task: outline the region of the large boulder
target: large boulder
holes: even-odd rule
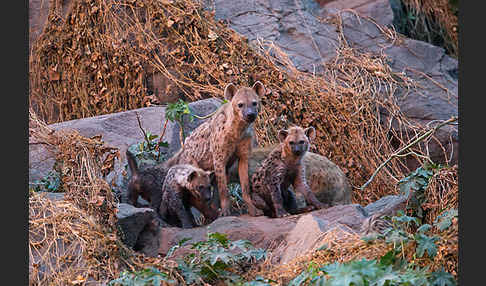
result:
[[[159,253],[165,256],[170,248],[185,238],[191,238],[185,245],[173,253],[174,257],[179,257],[191,252],[190,244],[205,240],[209,232],[218,232],[227,234],[230,240],[237,240],[241,239],[248,240],[256,247],[267,249],[272,253],[272,263],[287,263],[293,259],[306,254],[322,246],[322,237],[329,232],[335,232],[343,238],[349,233],[354,236],[364,234],[363,226],[373,216],[366,211],[367,207],[363,207],[357,204],[335,206],[330,208],[317,210],[308,213],[279,218],[269,218],[265,216],[253,217],[248,215],[220,217],[208,225],[187,229],[175,227],[165,227],[160,230],[159,239],[160,246]],[[402,201],[397,199],[393,196],[389,199],[385,196],[380,203],[367,208],[373,211],[373,215],[379,213],[383,215],[393,215],[399,210],[403,210],[405,206]]]

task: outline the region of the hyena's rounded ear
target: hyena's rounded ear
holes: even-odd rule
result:
[[[252,88],[260,98],[261,97],[265,94],[265,91],[266,93],[264,85],[259,81],[255,82],[255,83]]]
[[[312,141],[314,140],[316,136],[316,132],[314,128],[312,126],[307,128],[304,131],[305,134],[311,142]]]
[[[283,129],[279,131],[278,134],[279,141],[282,142],[285,140],[288,135],[288,130]]]
[[[196,170],[193,170],[189,173],[188,178],[188,182],[192,182],[197,176],[198,175]]]
[[[225,88],[224,93],[224,97],[226,100],[231,101],[231,100],[236,93],[237,92],[237,88],[236,87],[233,83],[229,83]]]

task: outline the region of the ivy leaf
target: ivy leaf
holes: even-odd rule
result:
[[[393,265],[395,263],[396,259],[396,254],[397,252],[393,249],[389,251],[384,255],[380,258],[380,265],[385,266]]]
[[[415,239],[417,242],[417,256],[422,257],[426,250],[429,256],[429,257],[434,258],[437,253],[437,247],[435,243],[435,241],[439,240],[439,238],[434,236],[435,237],[431,237],[419,233],[415,235]]]
[[[181,259],[178,259],[178,268],[181,272],[181,273],[184,277],[185,282],[189,285],[199,280],[200,276],[197,270],[194,269],[187,264]]]
[[[432,274],[431,281],[431,285],[434,286],[455,286],[456,284],[454,277],[449,273],[444,271],[444,269],[441,269],[441,271],[433,272]]]
[[[297,276],[289,282],[288,286],[299,286],[303,284],[305,282],[310,278],[310,274],[309,272],[304,270]]]
[[[230,263],[233,255],[225,250],[224,248],[220,247],[216,247],[216,249],[214,249],[210,255],[209,260],[209,261],[211,265],[215,265],[217,263],[216,262],[220,261],[226,264]]]
[[[209,240],[214,240],[218,242],[222,245],[226,247],[228,247],[228,243],[229,239],[228,239],[226,234],[221,234],[223,233],[214,232],[216,233],[209,233],[208,236]]]
[[[452,218],[456,217],[458,216],[458,212],[457,209],[452,209],[444,212],[435,219],[434,224],[437,228],[438,227],[440,231],[442,231],[448,228],[452,223]]]
[[[418,228],[417,231],[417,232],[422,233],[424,233],[428,231],[432,226],[429,224],[424,224]]]

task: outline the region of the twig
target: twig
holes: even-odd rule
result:
[[[150,147],[150,143],[147,135],[145,131],[142,126],[138,112],[135,112],[139,127],[141,130],[144,136],[146,143],[147,141],[147,145],[148,149]]]
[[[156,147],[158,151],[157,161],[159,160],[161,152],[160,145],[162,141],[163,137],[165,134],[166,128],[168,123],[168,119],[165,120],[165,121],[161,135],[160,135],[158,143]]]
[[[407,150],[412,146],[430,136],[443,126],[453,122],[457,121],[457,117],[454,116],[452,117],[446,121],[444,121],[433,128],[429,130],[419,137],[404,147],[393,154],[377,168],[368,181],[360,187],[361,191],[368,186],[380,170],[389,162],[394,158],[397,157],[403,157],[402,153]]]

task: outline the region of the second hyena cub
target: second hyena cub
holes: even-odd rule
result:
[[[256,207],[262,210],[266,216],[275,217],[282,217],[287,215],[297,213],[297,206],[295,196],[289,189],[289,185],[293,185],[294,190],[303,194],[307,204],[317,208],[321,208],[325,206],[315,196],[309,188],[306,182],[305,169],[302,159],[309,147],[310,140],[315,139],[315,130],[312,126],[304,130],[300,127],[292,127],[287,130],[279,130],[279,136],[280,144],[273,150],[257,169],[253,175],[251,180],[252,194],[252,199]]]
[[[206,171],[188,164],[179,164],[171,167],[168,171],[163,184],[161,202],[158,209],[160,215],[163,220],[171,225],[186,228],[190,228],[196,225],[194,218],[190,210],[191,207],[195,207],[203,214],[205,218],[211,221],[217,218],[218,214],[217,210],[211,206],[211,201],[213,196],[212,187],[212,183],[214,179],[214,172]]]

